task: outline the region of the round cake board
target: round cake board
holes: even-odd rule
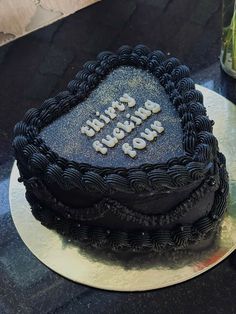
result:
[[[236,131],[236,106],[220,95],[204,87],[196,86],[203,94],[209,117],[215,121],[214,132],[219,141],[220,150],[225,153],[230,179],[230,197],[228,207],[228,213],[224,219],[221,229],[215,242],[206,249],[187,252],[176,252],[166,257],[150,255],[143,256],[131,254],[122,257],[110,252],[95,252],[82,247],[61,236],[54,231],[50,230],[43,226],[35,219],[25,198],[25,189],[23,184],[18,182],[19,173],[15,162],[11,173],[9,193],[12,217],[17,230],[25,244],[38,259],[52,270],[65,277],[79,283],[98,288],[116,291],[142,291],[160,288],[180,283],[199,275],[213,267],[227,257],[236,247],[236,149],[235,145]]]

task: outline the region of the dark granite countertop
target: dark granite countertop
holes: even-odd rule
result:
[[[61,277],[39,262],[23,243],[16,231],[11,218],[8,197],[9,174],[14,160],[11,147],[12,128],[28,108],[39,105],[44,99],[54,95],[59,91],[65,89],[67,82],[75,75],[79,68],[85,61],[93,59],[99,51],[119,48],[122,44],[144,43],[153,48],[159,48],[178,57],[191,68],[192,75],[196,82],[227,96],[231,101],[236,102],[236,82],[220,71],[219,58],[221,31],[221,0],[104,0],[96,4],[49,26],[0,48],[0,222],[0,313],[85,313],[161,313],[166,314],[181,313],[236,313],[236,302],[234,297],[236,290],[236,254],[233,254],[213,269],[194,279],[178,285],[150,292],[128,293],[108,292],[73,283]]]

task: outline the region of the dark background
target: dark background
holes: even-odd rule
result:
[[[80,11],[52,25],[28,35],[0,48],[0,203],[0,313],[140,313],[187,313],[222,313],[227,314],[236,313],[236,256],[232,255],[212,270],[190,281],[174,286],[155,291],[136,293],[123,293],[102,291],[71,282],[54,273],[36,259],[19,238],[14,226],[9,212],[8,193],[9,176],[13,160],[11,145],[12,130],[15,123],[20,120],[27,109],[40,104],[43,100],[66,88],[67,83],[74,76],[85,61],[93,59],[100,51],[117,49],[121,45],[143,43],[154,49],[161,49],[179,58],[190,67],[194,81],[227,96],[231,101],[236,101],[236,83],[220,70],[219,58],[221,33],[222,5],[221,0],[103,0],[103,1]]]

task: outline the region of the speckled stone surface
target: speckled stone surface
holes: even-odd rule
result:
[[[71,160],[83,163],[88,163],[96,166],[129,167],[137,166],[144,163],[151,163],[164,162],[173,157],[183,155],[182,142],[182,131],[178,114],[168,97],[164,89],[156,78],[150,73],[146,71],[132,67],[120,67],[109,74],[89,96],[86,100],[79,104],[68,113],[56,120],[51,124],[41,131],[41,136],[48,146],[61,156]],[[134,115],[134,112],[140,107],[144,107],[144,103],[148,99],[160,104],[161,108],[161,112],[152,115],[139,126],[135,128],[132,132],[126,135],[124,139],[120,140],[116,146],[108,149],[107,155],[103,155],[95,151],[91,144],[96,140],[100,141],[108,135],[112,135],[112,131],[116,126],[117,122],[123,122],[127,120],[126,114]],[[117,101],[125,93],[127,93],[136,100],[136,104],[132,109],[125,105],[126,109],[122,112],[117,111],[117,117],[109,122],[101,131],[91,138],[81,133],[81,127],[85,125],[87,120],[96,118],[96,111],[103,113],[111,105],[112,101]],[[142,150],[137,150],[137,156],[133,159],[124,154],[122,150],[122,144],[128,142],[131,146],[133,138],[140,137],[140,133],[150,126],[156,120],[160,121],[165,129],[164,133],[160,134],[153,142],[147,142],[146,148]]]

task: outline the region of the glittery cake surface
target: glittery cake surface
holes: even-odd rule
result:
[[[42,130],[40,135],[48,146],[62,157],[81,163],[87,163],[94,166],[123,167],[135,167],[145,163],[153,163],[164,162],[173,157],[177,157],[183,155],[182,141],[183,133],[181,127],[179,115],[170,101],[164,89],[153,75],[143,70],[132,67],[120,67],[112,72],[101,82],[97,88],[93,90],[86,100],[82,102],[75,107],[68,113],[62,116],[46,127]],[[127,113],[133,115],[135,110],[143,106],[147,99],[160,104],[161,108],[161,112],[157,115],[153,115],[130,133],[114,147],[109,149],[107,154],[103,155],[95,151],[91,144],[96,140],[100,140],[108,135],[112,135],[112,131],[116,126],[117,122],[125,122]],[[119,113],[116,118],[104,127],[95,137],[90,138],[81,133],[81,127],[84,126],[87,120],[96,118],[96,111],[102,113],[111,105],[112,101],[117,101],[126,92],[137,101],[135,108],[128,108],[124,111]],[[150,126],[156,120],[161,122],[165,130],[163,134],[158,134],[158,137],[152,142],[148,142],[145,150],[137,150],[137,157],[133,159],[124,154],[122,150],[122,144],[127,142],[132,144],[133,138],[140,137],[140,133]]]

